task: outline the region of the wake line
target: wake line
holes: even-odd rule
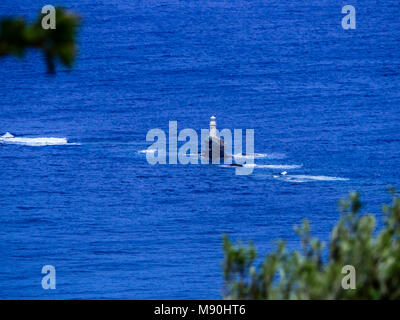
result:
[[[274,178],[278,178],[278,179],[290,182],[294,182],[299,183],[315,181],[347,181],[351,179],[333,176],[323,176],[303,175],[285,175],[283,176],[274,176]]]
[[[280,164],[244,164],[244,166],[259,168],[272,169],[298,169],[302,167],[302,165],[298,165]]]
[[[74,143],[68,143],[68,142],[66,138],[44,137],[32,138],[20,137],[16,137],[11,134],[8,131],[5,135],[1,136],[0,137],[0,143],[5,144],[10,144],[30,146],[46,146],[69,145],[78,145],[80,144]]]

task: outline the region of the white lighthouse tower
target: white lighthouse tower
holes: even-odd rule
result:
[[[211,116],[210,121],[210,132],[209,136],[213,138],[218,138],[217,134],[216,123],[216,118],[215,116]]]
[[[204,156],[212,160],[213,163],[220,163],[220,159],[221,160],[230,156],[225,154],[225,149],[224,140],[219,137],[218,132],[216,126],[216,118],[215,116],[211,116],[210,121],[210,128],[209,135],[206,139],[205,143],[206,147],[205,149]]]

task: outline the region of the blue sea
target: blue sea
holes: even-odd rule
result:
[[[59,64],[55,76],[47,75],[43,58],[39,52],[29,51],[23,60],[10,57],[0,59],[0,136],[8,132],[22,139],[22,143],[0,143],[0,299],[221,299],[223,290],[222,263],[222,236],[225,232],[234,240],[253,241],[261,256],[274,248],[278,239],[284,239],[292,250],[301,247],[293,228],[308,218],[314,236],[328,242],[331,229],[339,219],[338,201],[352,190],[360,191],[365,204],[364,212],[373,212],[381,222],[381,204],[390,201],[387,185],[400,185],[400,7],[398,1],[353,0],[349,1],[325,0],[296,1],[260,0],[151,0],[141,1],[59,0],[59,4],[81,15],[82,21],[78,37],[79,52],[73,68],[69,70]],[[211,115],[216,116],[219,129],[255,129],[255,152],[264,156],[256,159],[252,175],[236,175],[234,169],[215,165],[149,165],[143,152],[150,146],[145,136],[150,129],[159,128],[168,132],[169,121],[178,121],[178,129],[207,129]],[[45,3],[32,0],[1,0],[0,16],[18,15],[32,21]],[[356,30],[343,30],[341,9],[346,3],[356,7]],[[56,270],[56,290],[44,290],[41,286],[43,265],[53,265]],[[34,144],[30,138],[65,138],[67,142],[48,145]]]

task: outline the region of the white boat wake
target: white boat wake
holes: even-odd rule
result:
[[[0,137],[0,143],[5,144],[12,144],[30,146],[45,146],[68,145],[76,145],[76,143],[68,143],[67,139],[66,138],[44,137],[33,138],[21,137],[16,137],[11,134],[8,131],[5,135],[1,136]]]
[[[283,175],[275,175],[274,178],[290,182],[301,183],[315,181],[347,181],[350,179],[346,178],[331,176],[323,176],[303,175],[287,175],[287,173]]]
[[[252,158],[258,158],[277,159],[282,159],[286,158],[286,156],[285,154],[277,153],[262,153],[246,154],[242,154],[238,153],[233,155],[234,158],[245,158],[243,159]]]
[[[302,168],[302,165],[298,165],[294,164],[293,165],[289,164],[244,164],[245,167],[251,167],[269,169],[297,169]]]
[[[224,160],[221,160],[219,167],[234,168],[240,166],[254,168],[257,170],[261,169],[268,170],[279,170],[279,173],[276,173],[270,176],[278,180],[295,183],[317,182],[321,182],[325,181],[329,182],[338,181],[349,181],[350,179],[346,178],[333,176],[315,175],[290,174],[285,170],[296,170],[301,168],[304,166],[301,164],[267,164],[245,163],[240,163],[244,161],[236,161],[241,160],[260,158],[268,158],[273,159],[286,158],[285,154],[268,154],[257,153],[248,155],[242,154],[236,154],[232,156],[234,157],[229,159],[229,163],[224,164]],[[147,149],[138,151],[138,152],[143,154],[150,153],[154,153],[158,150],[151,149]],[[197,157],[203,157],[203,154],[199,153],[195,153],[193,154],[189,154],[186,156]],[[169,153],[165,150],[162,150],[167,154]]]
[[[143,154],[150,153],[154,153],[158,150],[154,149],[146,149],[138,151],[138,153],[145,153]]]

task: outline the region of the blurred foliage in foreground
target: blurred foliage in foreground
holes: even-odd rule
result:
[[[375,220],[373,215],[359,215],[361,205],[358,193],[351,193],[348,200],[341,202],[343,214],[340,220],[333,230],[329,244],[329,253],[327,258],[323,261],[322,253],[324,245],[317,239],[311,237],[308,221],[303,222],[302,228],[295,228],[300,237],[303,252],[289,252],[285,247],[285,243],[281,241],[275,251],[268,255],[256,265],[256,251],[251,242],[247,247],[242,244],[233,245],[225,234],[223,243],[225,258],[223,266],[225,283],[225,299],[400,299],[400,198],[396,197],[392,189],[393,201],[392,206],[383,206],[384,220],[384,226],[378,235],[375,231]],[[356,289],[343,289],[341,285],[342,279],[347,275],[340,272],[345,265],[351,265],[355,267],[356,273]]]
[[[55,73],[55,60],[58,59],[67,67],[71,67],[76,55],[76,47],[75,40],[78,27],[80,23],[80,18],[76,15],[69,12],[61,8],[56,8],[56,29],[48,29],[46,30],[42,28],[42,19],[46,14],[40,14],[36,21],[32,24],[28,24],[23,18],[5,18],[0,20],[0,56],[10,55],[14,55],[18,57],[23,57],[26,50],[31,48],[40,49],[43,53],[46,63],[48,73]]]

